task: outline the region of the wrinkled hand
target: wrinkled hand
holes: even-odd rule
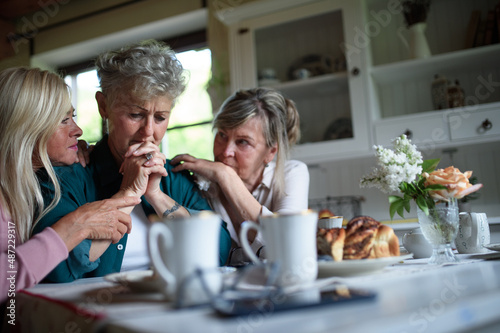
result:
[[[218,173],[222,171],[226,167],[223,163],[210,161],[209,160],[201,159],[196,158],[188,154],[181,154],[174,157],[170,162],[172,165],[176,165],[172,170],[173,172],[177,172],[185,170],[191,171],[203,177],[212,182],[218,183]]]
[[[102,200],[86,204],[63,217],[59,222],[66,223],[70,223],[72,227],[71,232],[83,232],[85,237],[89,239],[109,239],[115,244],[122,238],[125,233],[130,233],[132,226],[131,217],[118,209],[122,208],[134,206],[140,203],[140,197],[122,197],[122,198]]]
[[[155,191],[160,191],[159,186],[161,176],[166,177],[168,174],[164,166],[166,159],[165,155],[160,152],[158,146],[152,143],[142,143],[140,144],[132,145],[124,156],[124,161],[121,166],[120,171],[123,175],[121,190],[127,191],[131,191],[137,195],[141,196],[148,192]],[[148,160],[146,156],[151,153],[152,158]]]
[[[89,156],[92,151],[93,151],[94,147],[94,145],[88,145],[86,141],[84,140],[78,140],[78,144],[77,161],[75,162],[79,162],[84,168],[88,164],[90,160]]]

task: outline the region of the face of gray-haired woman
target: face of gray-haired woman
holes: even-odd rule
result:
[[[151,99],[147,101],[141,101],[131,95],[126,93],[118,94],[112,104],[108,105],[103,94],[98,92],[96,96],[101,116],[108,119],[109,145],[114,156],[118,163],[122,163],[124,155],[130,146],[139,143],[149,142],[159,145],[167,129],[173,103],[172,99],[165,96],[157,97]]]

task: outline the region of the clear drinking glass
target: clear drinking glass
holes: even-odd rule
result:
[[[420,209],[418,208],[417,213],[418,219],[423,235],[432,246],[433,248],[433,253],[428,262],[430,264],[440,264],[459,261],[453,253],[451,246],[457,235],[459,226],[459,214],[457,200],[452,198],[449,202],[436,202],[435,208],[429,209],[429,214],[427,215]]]

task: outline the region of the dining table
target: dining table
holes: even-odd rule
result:
[[[328,291],[341,287],[365,292],[372,297],[336,302],[325,305],[296,308],[278,311],[272,306],[233,316],[222,313],[212,303],[186,307],[178,307],[161,292],[158,287],[150,288],[144,285],[127,284],[127,279],[115,279],[104,277],[80,279],[70,283],[54,284],[40,284],[16,294],[14,314],[15,326],[4,319],[2,332],[102,332],[106,333],[131,332],[240,332],[244,333],[255,332],[399,332],[498,332],[500,328],[500,252],[490,251],[485,253],[469,254],[455,254],[460,262],[437,265],[428,264],[426,259],[413,259],[410,253],[376,266],[360,261],[343,264],[334,262],[320,265],[318,278],[309,284],[296,287],[294,292],[312,290]],[[242,267],[223,274],[224,286],[230,285],[235,290],[251,293],[258,293],[275,287],[261,284],[263,279],[254,277],[260,272],[265,275],[268,270],[249,267]],[[134,272],[124,272],[116,274],[123,278]]]

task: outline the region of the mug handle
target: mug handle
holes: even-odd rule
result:
[[[249,221],[246,221],[241,224],[240,237],[240,241],[243,249],[245,253],[253,262],[257,264],[262,263],[262,261],[254,254],[252,249],[248,240],[247,234],[250,229],[255,229],[256,231],[260,231],[261,227],[257,224],[253,222]]]
[[[174,242],[172,233],[167,226],[160,222],[157,222],[152,224],[149,230],[148,237],[148,248],[151,260],[155,269],[160,276],[166,283],[166,290],[168,294],[173,295],[176,289],[176,280],[173,274],[169,270],[166,266],[161,256],[160,251],[160,239],[162,239],[168,251],[169,250],[173,249]]]

